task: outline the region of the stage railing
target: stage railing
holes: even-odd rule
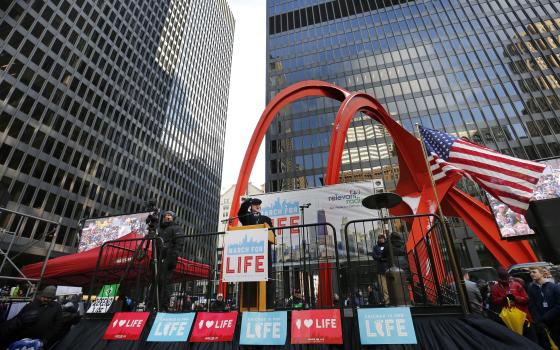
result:
[[[158,261],[158,251],[156,242],[161,242],[161,237],[147,237],[109,241],[104,243],[100,248],[95,270],[91,280],[88,296],[88,305],[93,297],[97,294],[105,284],[119,284],[119,294],[128,296],[138,304],[143,303],[146,308],[155,308],[159,310],[159,303],[158,268],[161,268],[160,264],[155,264],[154,261]]]
[[[267,286],[267,303],[270,309],[282,310],[295,308],[291,301],[295,290],[300,289],[304,302],[303,308],[313,309],[338,307],[353,310],[359,307],[376,307],[388,305],[427,306],[460,306],[456,282],[453,278],[451,262],[447,245],[442,237],[442,225],[438,218],[432,215],[412,215],[393,218],[356,220],[345,223],[343,236],[339,237],[334,226],[329,223],[319,223],[271,228],[275,235],[276,241],[272,248],[269,267],[271,283]],[[180,256],[171,276],[165,278],[165,255],[160,253],[163,242],[158,236],[107,242],[100,249],[96,270],[91,282],[90,295],[95,295],[104,284],[120,283],[120,291],[150,310],[162,310],[164,305],[167,311],[221,311],[238,309],[239,299],[239,283],[228,283],[222,304],[216,302],[221,276],[221,268],[224,231],[177,236],[174,243],[179,246]],[[386,256],[386,261],[374,258],[373,252],[378,236],[383,232],[388,235],[386,248],[392,247],[392,257]],[[423,220],[430,223],[420,235],[408,236],[410,226],[414,220]],[[391,232],[400,232],[400,243],[391,239]],[[407,240],[411,240],[408,251],[405,247]],[[389,274],[385,273],[385,268],[390,270]]]
[[[341,283],[339,269],[340,261],[336,243],[338,239],[335,227],[329,223],[315,223],[274,228],[276,240],[272,263],[276,286],[274,294],[274,309],[286,309],[293,308],[290,299],[294,290],[299,289],[302,293],[307,309],[341,307],[340,300]]]
[[[461,303],[457,289],[460,284],[453,277],[452,257],[449,250],[455,247],[449,247],[444,238],[443,224],[436,215],[408,215],[404,216],[349,221],[344,227],[343,242],[345,253],[341,268],[344,279],[343,284],[348,297],[352,298],[352,302],[358,307],[362,299],[365,305],[371,305],[374,300],[377,304],[419,306],[455,306],[460,311]],[[386,235],[383,255],[373,254],[380,234]],[[409,236],[412,226],[419,232]],[[367,287],[373,289],[373,298]]]

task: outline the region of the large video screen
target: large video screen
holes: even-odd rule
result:
[[[528,238],[536,233],[529,226],[524,215],[514,212],[505,204],[499,201],[489,194],[487,192],[486,194],[502,239],[515,239]]]
[[[506,205],[494,198],[490,194],[486,194],[502,239],[523,239],[528,238],[536,233],[530,228],[524,216],[514,212]],[[560,198],[560,157],[553,159],[547,159],[539,162],[546,164],[546,168],[543,172],[532,197],[531,201],[535,201],[553,198]]]
[[[100,246],[105,242],[117,239],[134,231],[143,235],[147,234],[147,230],[146,219],[150,212],[140,213],[125,215],[108,217],[86,220],[84,224],[78,249],[78,252],[86,251]]]
[[[555,198],[560,198],[560,158],[553,159],[547,159],[540,162],[547,165],[538,183],[535,191],[532,200],[539,200]]]

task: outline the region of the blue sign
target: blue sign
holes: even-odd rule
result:
[[[240,339],[240,345],[285,345],[287,333],[287,311],[277,311],[275,312],[243,312]]]
[[[187,341],[194,319],[196,313],[158,313],[149,334],[147,341],[152,342],[182,342]]]
[[[380,344],[417,344],[417,341],[410,311],[408,307],[396,307],[392,308],[362,308],[358,309],[358,316],[360,336],[361,345]]]

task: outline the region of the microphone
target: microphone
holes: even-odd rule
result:
[[[250,212],[247,213],[242,215],[231,217],[220,221],[223,223],[231,222],[233,220],[248,216],[254,214]],[[260,216],[260,213],[259,214]]]

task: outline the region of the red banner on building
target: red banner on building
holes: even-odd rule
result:
[[[342,344],[342,333],[340,313],[339,309],[328,309],[325,310],[292,311],[291,332],[291,344]]]
[[[191,336],[189,340],[191,342],[223,342],[232,341],[236,324],[238,312],[213,313],[211,312],[199,312],[196,317]]]
[[[139,339],[143,329],[150,314],[149,312],[116,312],[102,339],[107,340],[137,340]]]

